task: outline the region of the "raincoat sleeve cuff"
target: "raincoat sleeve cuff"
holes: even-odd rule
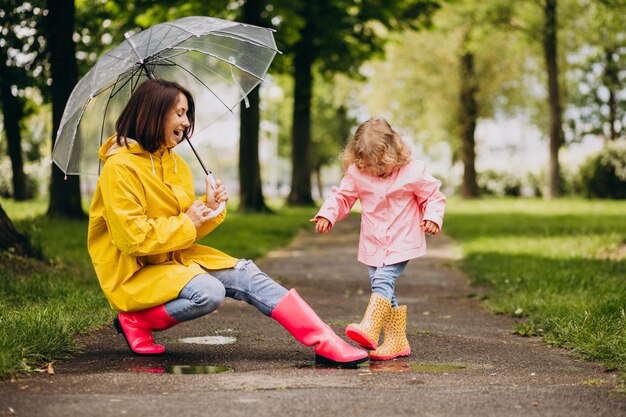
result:
[[[319,211],[314,217],[316,219],[321,217],[326,219],[334,226],[337,221],[338,216],[336,212],[336,211],[322,207]]]
[[[197,240],[201,239],[210,233],[216,228],[224,221],[226,217],[227,211],[226,207],[224,206],[219,214],[214,218],[204,223],[197,231]]]

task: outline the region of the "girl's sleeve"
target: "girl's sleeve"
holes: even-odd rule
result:
[[[428,173],[424,164],[420,164],[418,179],[414,184],[415,185],[414,192],[417,198],[421,210],[423,214],[423,220],[428,220],[433,222],[439,226],[441,232],[446,204],[446,197],[440,190],[441,182]]]
[[[315,217],[323,217],[329,220],[333,226],[337,222],[346,218],[358,198],[358,192],[355,185],[355,181],[350,168],[346,172],[340,183],[339,187],[333,187],[331,194],[325,201]]]
[[[122,253],[132,256],[142,256],[159,254],[190,247],[196,239],[196,229],[191,219],[184,212],[174,216],[166,216],[154,218],[149,218],[146,213],[147,204],[143,185],[135,172],[125,164],[109,164],[105,168],[100,180],[105,209],[105,216],[112,242]]]

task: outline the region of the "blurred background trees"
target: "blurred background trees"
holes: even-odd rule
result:
[[[296,205],[313,205],[341,175],[337,155],[357,124],[372,116],[384,116],[401,131],[417,157],[428,161],[443,180],[446,191],[473,199],[485,193],[557,197],[570,192],[592,197],[624,198],[623,143],[626,139],[626,0],[495,0],[483,3],[466,0],[321,0],[313,2],[301,0],[123,1],[87,0],[0,0],[0,107],[2,116],[0,138],[0,196],[21,200],[38,197],[47,200],[49,216],[81,217],[90,191],[83,178],[67,178],[49,161],[56,129],[68,95],[78,79],[85,74],[101,54],[121,42],[125,32],[135,32],[160,22],[191,15],[207,15],[276,28],[277,45],[282,52],[273,63],[267,82],[250,95],[250,107],[241,109],[234,136],[219,140],[234,142],[238,168],[229,180],[239,185],[230,189],[243,211],[267,211],[266,196]],[[561,155],[580,150],[576,165]],[[508,170],[489,164],[504,158],[510,161]],[[535,155],[524,156],[537,141],[543,143]],[[588,191],[601,188],[597,181],[607,186],[601,194]],[[600,152],[609,142],[614,147]]]

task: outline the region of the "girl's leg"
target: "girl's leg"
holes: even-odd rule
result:
[[[395,294],[395,282],[396,280],[404,270],[409,261],[403,262],[391,265],[385,265],[381,267],[368,267],[368,271],[370,276],[372,292],[380,295],[391,301],[391,307],[394,308],[398,306]]]
[[[202,274],[194,277],[189,282],[180,292],[178,298],[165,304],[165,309],[170,316],[178,321],[188,321],[206,315],[217,309],[223,302],[225,295],[225,289],[223,284],[216,278],[208,274]]]
[[[237,300],[244,301],[254,306],[267,316],[270,316],[273,310],[285,296],[288,290],[273,280],[256,266],[252,260],[240,260],[233,268],[218,270],[213,270],[209,273],[218,280],[224,287],[226,296]]]

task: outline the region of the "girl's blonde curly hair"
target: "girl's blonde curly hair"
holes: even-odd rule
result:
[[[393,166],[394,168],[402,166],[408,163],[411,158],[411,151],[402,139],[401,135],[391,127],[391,126],[385,119],[379,118],[372,118],[361,124],[356,130],[351,140],[344,149],[340,156],[345,171],[352,163],[360,170],[365,170],[374,175],[378,175],[386,167]]]

